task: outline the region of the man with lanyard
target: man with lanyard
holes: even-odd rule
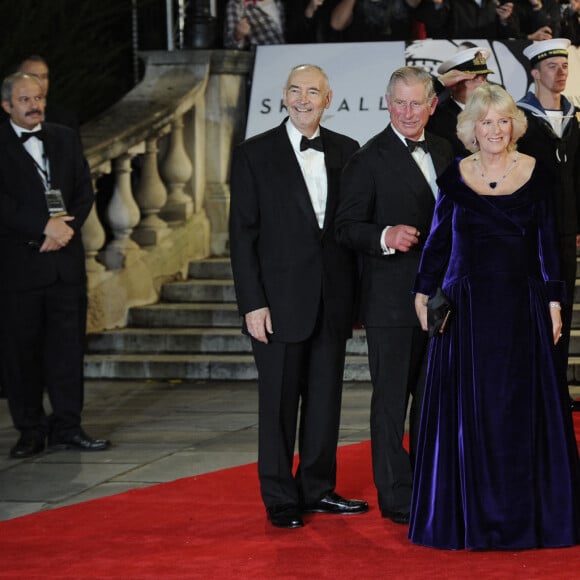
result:
[[[42,453],[47,442],[51,449],[72,448],[85,451],[96,451],[109,448],[109,441],[90,438],[81,428],[81,414],[83,403],[83,349],[86,321],[86,286],[85,257],[80,230],[94,202],[90,172],[77,135],[73,130],[56,124],[42,123],[46,97],[37,78],[18,71],[4,79],[1,90],[2,106],[11,119],[0,125],[0,288],[1,349],[3,373],[11,417],[20,437],[10,451],[11,458],[26,458]],[[43,407],[43,393],[46,388],[53,412],[48,417]]]
[[[577,110],[563,95],[568,75],[568,48],[571,42],[563,37],[534,43],[524,49],[524,55],[530,60],[532,76],[535,82],[535,92],[530,91],[517,103],[528,119],[528,129],[517,145],[519,150],[533,156],[553,173],[554,182],[554,202],[559,241],[561,265],[561,276],[565,280],[567,289],[567,302],[562,309],[563,335],[557,347],[563,381],[567,377],[568,355],[576,275],[576,249],[580,244],[580,131],[576,116]]]

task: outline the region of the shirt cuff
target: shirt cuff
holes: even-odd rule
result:
[[[386,226],[382,232],[381,235],[380,239],[380,243],[383,255],[391,255],[395,254],[396,250],[385,245],[385,238],[387,231],[393,226]]]

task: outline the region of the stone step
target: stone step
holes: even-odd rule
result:
[[[571,355],[568,360],[568,368],[567,379],[569,383],[574,384],[580,384],[580,356]]]
[[[574,304],[573,306],[572,321],[572,329],[580,329],[580,304]]]
[[[164,353],[168,354],[189,353],[193,354],[210,353],[251,353],[251,346],[250,339],[241,333],[240,328],[127,328],[91,335],[87,338],[89,351],[94,354],[119,353]],[[357,330],[347,344],[347,353],[355,355],[366,355],[367,350],[364,331]]]
[[[190,261],[188,268],[188,277],[193,279],[198,278],[203,279],[207,279],[211,278],[216,279],[232,279],[233,277],[229,258],[209,258],[209,259]]]
[[[215,303],[185,304],[159,303],[153,305],[131,308],[129,315],[128,326],[144,328],[173,328],[196,327],[239,327],[241,323],[241,318],[238,313],[236,303],[224,304]]]
[[[170,380],[256,380],[257,374],[252,355],[176,355],[160,354],[144,356],[137,354],[111,355],[94,355],[90,354],[85,357],[85,378],[90,379],[122,379],[143,380],[147,379]],[[369,381],[367,356],[347,356],[344,375],[345,381]]]
[[[161,300],[166,302],[177,303],[200,302],[205,303],[210,302],[236,303],[236,299],[233,281],[230,279],[193,279],[185,281],[169,283],[162,286],[161,293]]]
[[[163,285],[161,291],[161,299],[165,301],[182,303],[189,302],[215,302],[222,301],[228,303],[236,303],[236,298],[234,286],[232,279],[201,279],[192,279],[180,282],[174,282]],[[575,303],[580,303],[580,280],[577,279],[574,292],[574,299]]]
[[[257,376],[249,339],[240,332],[241,319],[237,309],[230,262],[227,257],[190,262],[188,270],[189,280],[167,284],[162,287],[160,304],[131,308],[127,328],[105,332],[89,336],[89,353],[85,359],[85,376],[92,379],[229,380],[255,380]],[[347,346],[345,381],[370,381],[369,376],[366,343],[364,330],[357,330]],[[575,304],[574,311],[570,364],[567,378],[572,382],[580,382],[580,304]],[[577,283],[575,294],[580,303],[580,284]]]

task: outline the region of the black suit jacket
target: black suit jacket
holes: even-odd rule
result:
[[[339,336],[348,337],[352,331],[356,275],[356,262],[353,252],[339,246],[335,238],[334,218],[338,196],[340,173],[347,160],[358,147],[358,143],[349,137],[321,128],[321,137],[324,144],[328,189],[324,228],[319,228],[304,179],[283,122],[280,126],[247,140],[234,150],[231,176],[230,251],[239,311],[242,316],[255,309],[269,307],[272,315],[274,334],[270,340],[285,342],[303,341],[312,333],[322,306],[325,317]]]
[[[389,125],[386,129],[374,137],[354,155],[344,170],[341,187],[341,196],[336,218],[337,235],[340,243],[359,252],[362,257],[360,287],[360,306],[359,319],[365,326],[406,327],[419,325],[414,306],[414,300],[411,293],[423,246],[429,232],[435,203],[433,193],[426,179],[408,150]],[[397,252],[392,255],[383,255],[380,243],[381,233],[387,225],[395,226],[400,224],[415,226],[421,233],[420,242],[408,252]],[[452,148],[446,140],[426,132],[425,137],[438,177],[453,160]]]
[[[85,283],[85,258],[80,229],[89,213],[94,199],[90,172],[82,151],[78,135],[72,130],[64,126],[42,123],[47,138],[44,143],[45,153],[49,161],[51,187],[61,190],[68,213],[76,218],[68,224],[75,230],[75,234],[67,246],[57,251],[41,253],[30,242],[42,243],[44,229],[49,218],[44,186],[32,159],[21,143],[9,122],[5,122],[0,127],[0,291],[10,291],[43,287],[59,280],[69,283]]]
[[[471,154],[457,137],[457,120],[461,109],[453,99],[449,95],[448,99],[440,100],[434,113],[430,118],[426,127],[427,131],[444,138],[447,139],[452,146],[456,157],[463,158]]]

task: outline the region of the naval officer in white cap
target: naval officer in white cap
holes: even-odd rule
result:
[[[524,54],[530,61],[532,75],[536,88],[519,101],[518,106],[525,112],[528,122],[528,130],[518,143],[519,150],[533,156],[549,169],[553,176],[553,193],[558,233],[561,264],[561,277],[566,281],[567,301],[562,307],[563,335],[557,346],[558,353],[561,364],[562,380],[566,380],[568,361],[568,353],[576,273],[576,249],[580,244],[580,132],[576,115],[578,111],[563,95],[568,75],[568,49],[571,41],[562,37],[533,43],[524,49]]]
[[[438,68],[439,77],[437,79],[438,83],[448,89],[447,95],[441,94],[435,112],[431,117],[427,125],[427,130],[448,140],[452,145],[455,157],[464,157],[471,154],[457,137],[456,133],[457,117],[464,108],[467,100],[474,90],[487,81],[488,74],[493,74],[486,63],[491,54],[488,49],[476,46],[457,52],[449,59],[443,62]]]

